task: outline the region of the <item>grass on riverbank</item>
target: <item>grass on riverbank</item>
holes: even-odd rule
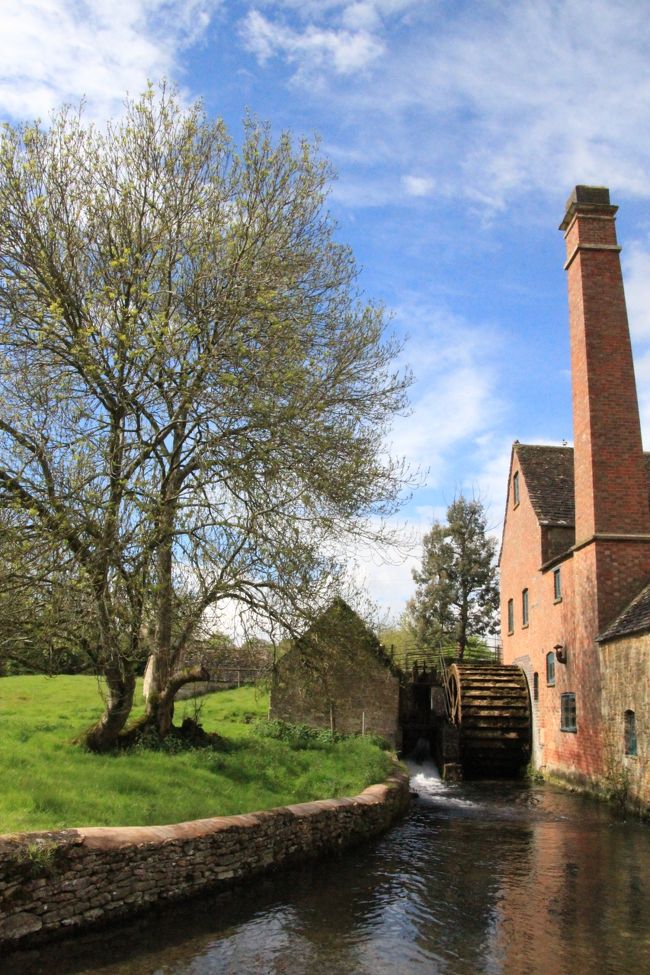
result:
[[[198,707],[203,726],[225,738],[223,751],[196,749],[175,754],[137,749],[117,755],[91,755],[72,740],[95,720],[102,709],[97,680],[80,676],[46,677],[0,677],[0,833],[96,825],[151,825],[252,811],[321,798],[356,794],[369,784],[385,779],[390,767],[390,757],[368,738],[353,738],[296,750],[290,743],[256,734],[255,721],[267,716],[268,694],[251,687],[225,691],[177,704],[175,719],[179,724],[185,714],[194,717]]]

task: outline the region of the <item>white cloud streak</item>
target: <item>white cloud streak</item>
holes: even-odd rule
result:
[[[350,75],[364,69],[384,53],[384,45],[365,28],[324,29],[313,25],[297,30],[270,20],[258,11],[253,10],[246,17],[241,27],[241,34],[247,47],[263,65],[273,56],[281,56],[297,68],[296,80],[329,68],[339,75]]]
[[[456,3],[362,2],[267,0],[264,15],[254,11],[245,23],[258,26],[258,41],[250,30],[246,41],[261,62],[272,56],[286,60],[290,78],[317,78],[307,97],[323,97],[366,149],[369,179],[374,162],[401,168],[403,193],[413,193],[409,175],[415,173],[420,180],[435,179],[438,194],[464,196],[484,208],[502,208],[515,194],[591,182],[614,186],[616,191],[648,197],[647,159],[650,148],[650,75],[647,52],[650,46],[650,18],[639,0],[523,0],[515,5],[492,0],[480,4]],[[342,84],[340,78],[357,72],[354,85]]]
[[[396,317],[410,334],[405,354],[416,363],[415,383],[412,392],[412,414],[396,421],[393,428],[393,453],[406,457],[411,464],[428,470],[428,487],[445,484],[448,457],[458,448],[476,455],[482,451],[482,439],[499,421],[503,413],[504,405],[498,392],[499,369],[496,361],[502,340],[496,330],[485,325],[470,326],[458,318],[419,304],[417,308],[404,306],[396,310]]]
[[[138,94],[149,79],[155,80],[174,74],[180,53],[202,36],[222,0],[6,0],[2,5],[2,28],[0,32],[0,112],[14,119],[46,117],[64,102],[77,103],[83,96],[90,118],[104,119],[119,112],[126,92]]]

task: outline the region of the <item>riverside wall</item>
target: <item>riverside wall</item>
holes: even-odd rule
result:
[[[385,783],[371,786],[353,798],[321,800],[254,813],[192,821],[174,825],[142,827],[96,827],[0,836],[0,952],[61,937],[74,931],[100,926],[145,910],[159,904],[226,887],[289,864],[337,852],[383,832],[404,813],[409,803],[408,776],[397,770]]]

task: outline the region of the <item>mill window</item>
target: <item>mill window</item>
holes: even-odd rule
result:
[[[520,501],[519,473],[515,472],[513,476],[513,502],[515,507],[519,505]]]
[[[555,686],[555,655],[553,652],[549,652],[546,656],[546,682],[548,686]]]
[[[533,675],[533,701],[539,701],[539,675],[537,671]]]
[[[636,720],[634,710],[626,710],[624,716],[624,730],[625,754],[631,756],[637,756],[637,751]]]
[[[568,732],[577,732],[576,711],[576,697],[575,693],[565,693],[561,695],[561,730]]]
[[[556,568],[553,573],[554,595],[554,601],[557,602],[561,601],[562,597],[562,593],[561,572],[560,568]]]
[[[527,588],[522,591],[522,626],[528,626],[529,622],[529,593]]]
[[[514,603],[512,599],[508,599],[507,610],[508,632],[510,635],[514,630]]]

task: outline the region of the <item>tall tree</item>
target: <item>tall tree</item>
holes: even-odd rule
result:
[[[62,546],[87,579],[97,633],[97,655],[107,686],[107,710],[87,738],[93,749],[111,747],[130,713],[144,633],[152,639],[148,720],[164,736],[171,728],[175,690],[200,674],[183,663],[184,652],[206,609],[228,600],[285,626],[322,604],[337,577],[335,553],[348,538],[375,534],[368,516],[392,512],[403,483],[403,469],[383,453],[383,433],[393,414],[403,408],[407,378],[392,369],[396,346],[386,338],[383,309],[360,303],[355,287],[356,269],[350,250],[336,242],[324,203],[330,172],[312,146],[283,134],[274,142],[266,126],[247,119],[241,149],[235,148],[222,122],[207,119],[199,103],[185,109],[165,86],[126,103],[124,116],[103,133],[85,123],[81,112],[63,110],[49,125],[5,126],[0,146],[0,500],[36,520],[55,545]]]
[[[462,661],[470,636],[484,637],[497,631],[498,590],[495,560],[496,541],[486,535],[487,524],[484,508],[478,499],[469,500],[461,495],[448,507],[446,523],[436,523],[424,537],[422,567],[412,573],[417,586],[415,595],[408,605],[408,612],[419,641],[429,645],[454,644],[458,649],[458,656]]]

